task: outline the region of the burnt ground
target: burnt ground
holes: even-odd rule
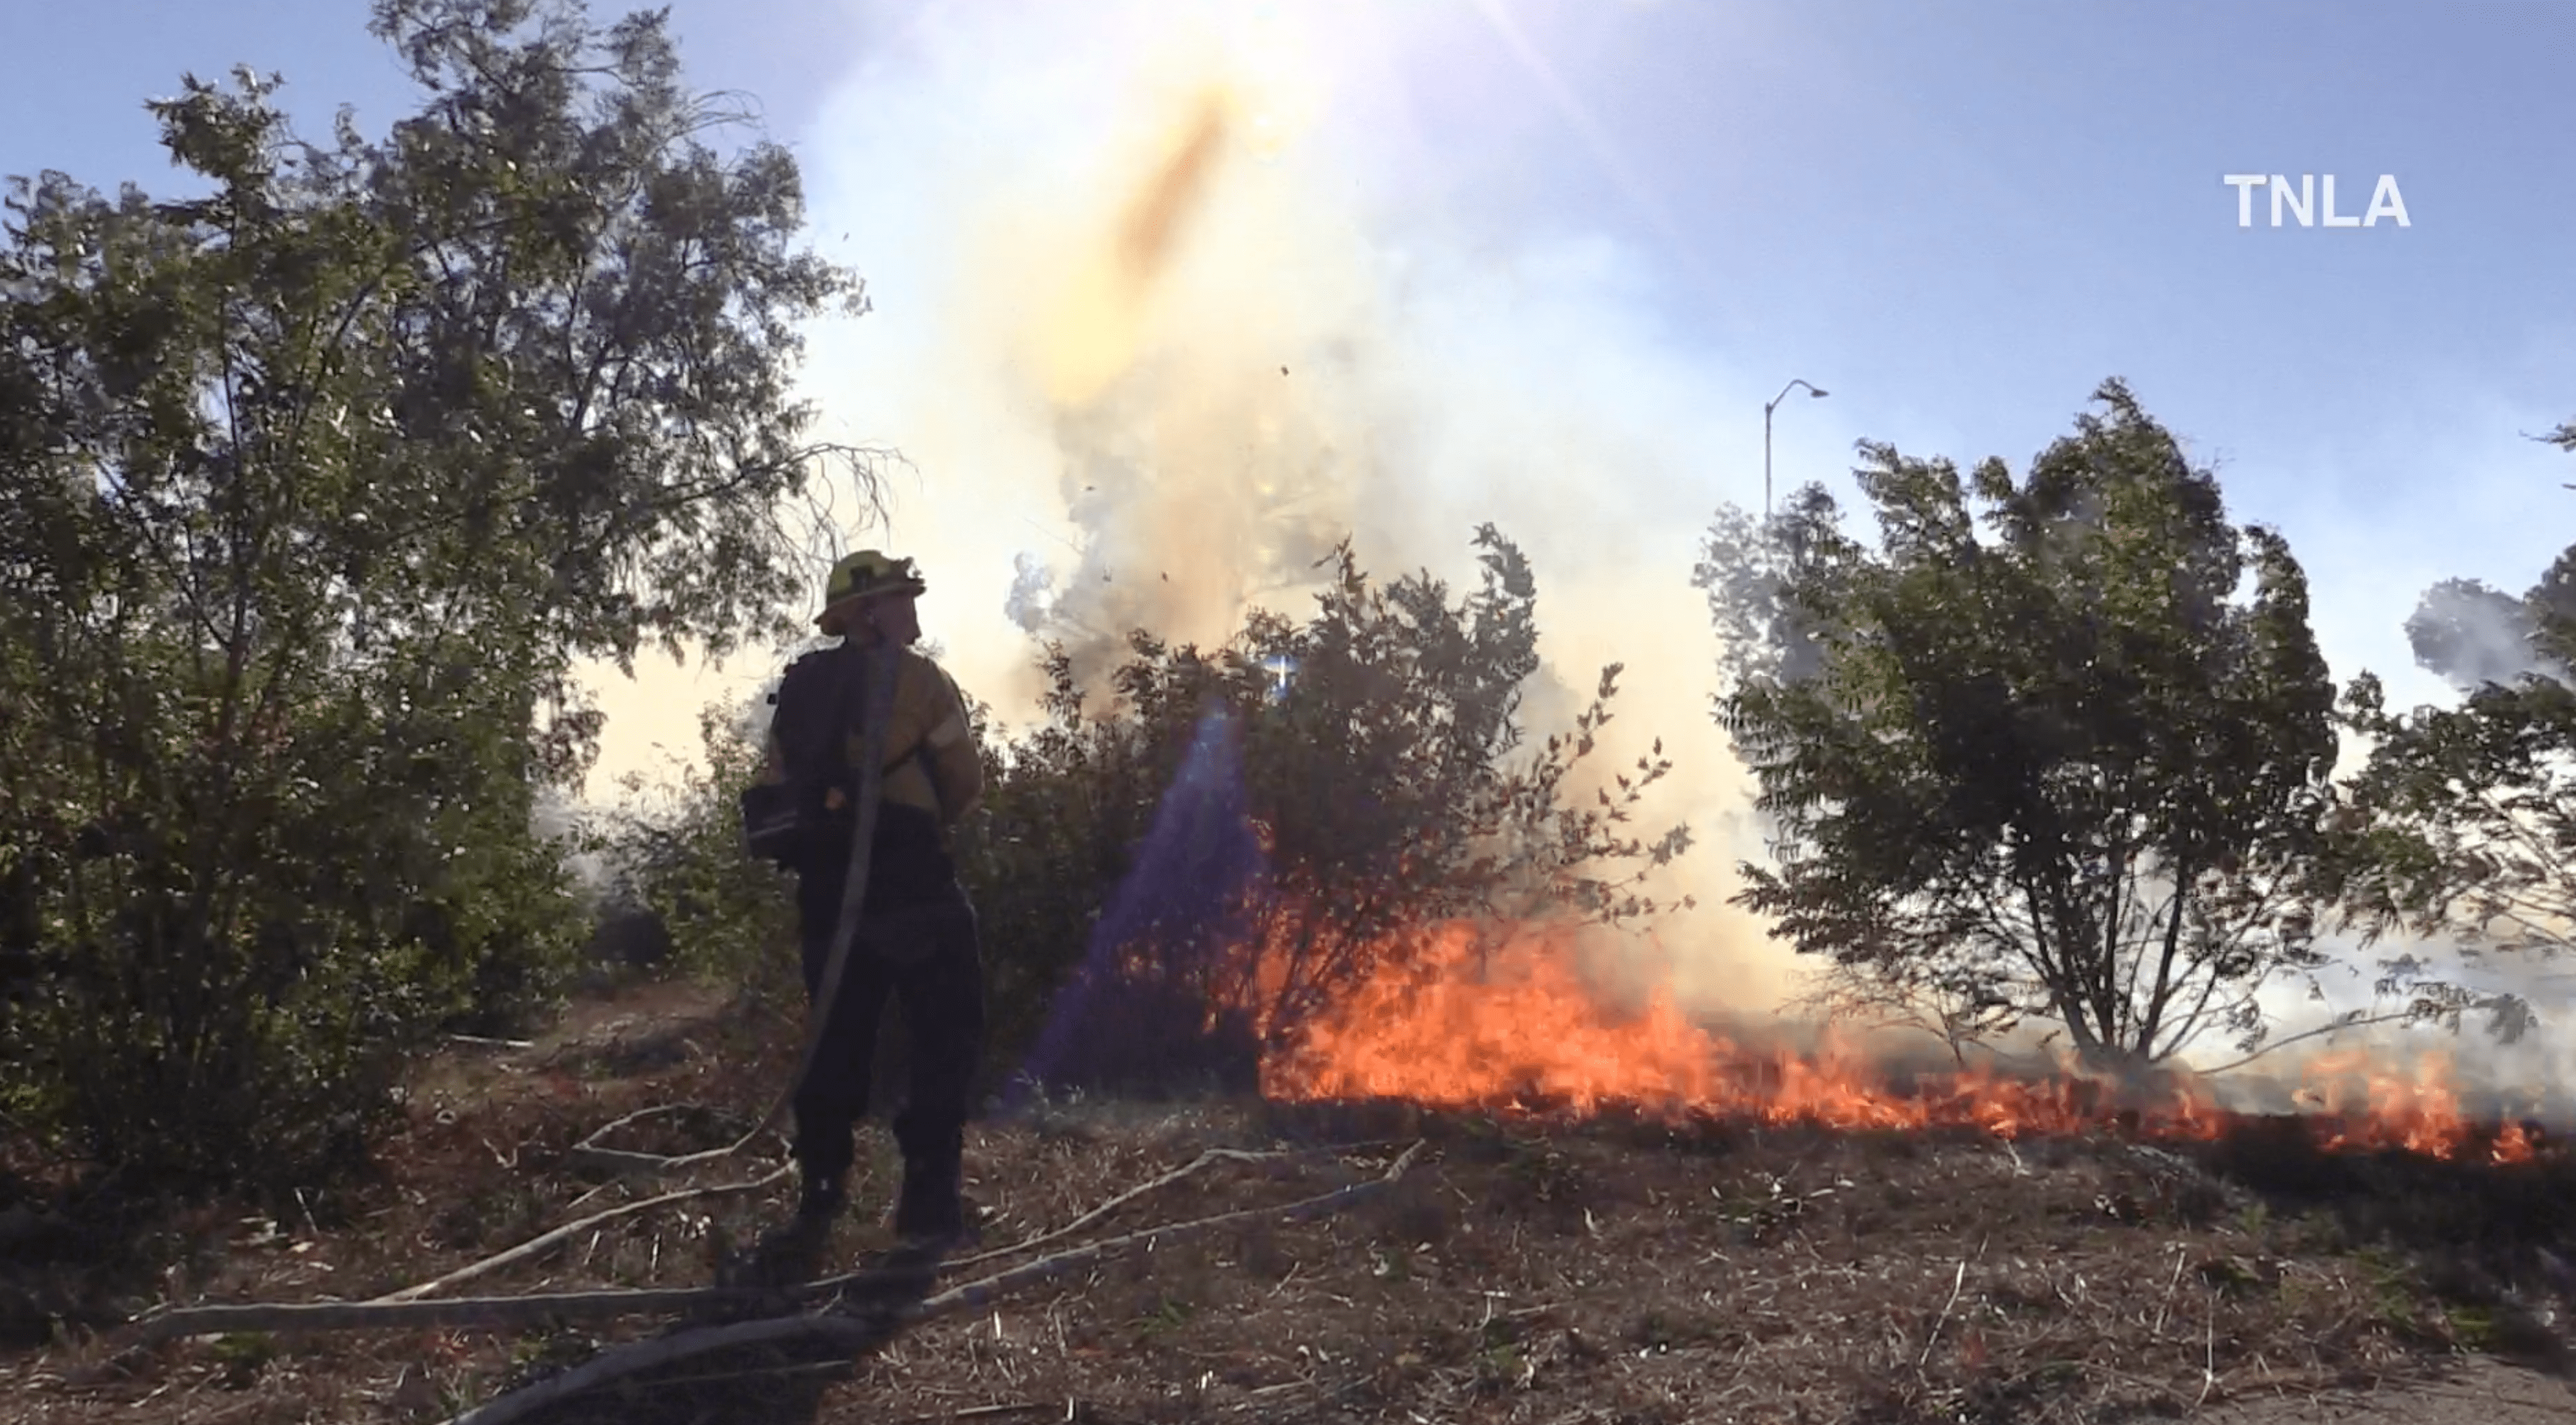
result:
[[[1219,1146],[1283,1154],[1217,1163],[1128,1205],[1068,1243],[1301,1197],[1378,1175],[1405,1142],[1425,1146],[1397,1190],[1314,1222],[1238,1228],[1125,1255],[913,1330],[856,1360],[757,1350],[675,1364],[641,1389],[602,1392],[547,1411],[547,1422],[1232,1421],[1862,1421],[1884,1425],[2205,1417],[2215,1425],[2342,1419],[2521,1421],[2576,1410],[2559,1385],[2576,1297],[2576,1166],[2561,1147],[2517,1167],[2318,1154],[2296,1125],[2256,1120],[2214,1144],[2136,1143],[2113,1134],[2007,1143],[1972,1133],[1868,1134],[1618,1119],[1550,1123],[1377,1106],[1068,1102],[976,1129],[969,1189],[991,1213],[983,1247],[1006,1248]],[[647,1103],[711,1105],[656,1129],[669,1149],[720,1142],[749,1124],[792,1065],[797,1023],[753,1000],[651,984],[577,1011],[530,1048],[463,1043],[423,1067],[378,1178],[268,1211],[248,1204],[47,1200],[44,1173],[23,1165],[0,1209],[0,1398],[25,1422],[435,1421],[626,1340],[672,1331],[669,1317],[511,1329],[238,1334],[135,1348],[118,1324],[159,1302],[358,1300],[429,1278],[591,1212],[684,1185],[752,1180],[777,1167],[775,1147],[677,1179],[614,1183],[568,1153],[596,1126]],[[787,1213],[791,1184],[637,1213],[447,1296],[709,1283],[720,1256]],[[840,1265],[881,1244],[894,1164],[872,1133],[858,1209],[833,1242]],[[1026,1258],[1000,1257],[950,1272],[960,1281]],[[2499,1393],[2528,1395],[2539,1413],[2516,1417]]]

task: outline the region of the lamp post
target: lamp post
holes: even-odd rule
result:
[[[1772,417],[1775,409],[1791,390],[1805,386],[1812,399],[1822,399],[1829,393],[1802,379],[1793,379],[1764,407],[1765,421],[1765,514],[1767,519],[1772,511]]]

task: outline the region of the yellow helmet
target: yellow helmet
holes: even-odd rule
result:
[[[817,617],[817,624],[830,623],[841,606],[891,594],[919,595],[926,592],[926,583],[910,558],[895,558],[876,550],[860,550],[841,559],[833,566],[826,584],[823,612]]]

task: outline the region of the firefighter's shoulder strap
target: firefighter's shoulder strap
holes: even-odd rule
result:
[[[791,662],[769,700],[775,709],[771,725],[789,781],[806,781],[846,770],[846,738],[851,728],[864,666],[886,660],[871,659],[857,650],[843,646],[813,651]]]

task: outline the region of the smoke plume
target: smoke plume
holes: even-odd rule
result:
[[[1745,783],[1709,713],[1719,649],[1691,567],[1717,504],[1760,504],[1761,405],[1781,379],[1770,352],[1748,380],[1663,323],[1657,272],[1577,210],[1546,232],[1488,230],[1422,177],[1400,90],[1410,9],[1330,0],[1179,7],[1128,0],[1055,8],[993,0],[893,16],[800,149],[823,249],[866,273],[877,310],[863,321],[815,332],[807,381],[834,438],[901,447],[919,476],[896,481],[892,527],[859,536],[922,559],[932,581],[923,621],[963,686],[1013,724],[1035,716],[1040,642],[1061,641],[1093,688],[1134,628],[1205,646],[1228,638],[1252,606],[1303,614],[1325,551],[1347,534],[1371,576],[1472,575],[1468,534],[1490,520],[1529,553],[1539,582],[1543,669],[1523,707],[1535,738],[1567,726],[1607,662],[1626,665],[1599,770],[1624,771],[1658,739],[1676,765],[1637,831],[1686,820],[1697,843],[1655,892],[1696,897],[1699,908],[1598,946],[1627,988],[1661,975],[1687,1005],[1746,1035],[1793,991],[1793,956],[1726,902],[1736,860],[1763,854]],[[2537,666],[2508,599],[2467,590],[2409,632],[2445,673],[2475,681]],[[693,750],[696,708],[775,669],[743,668],[733,678],[660,670],[612,707],[609,776],[622,747]],[[2576,1048],[2564,1029],[2491,1054],[2473,1029],[2453,1046],[2497,1083],[2565,1082]],[[2330,984],[2324,1007],[2281,1000],[2293,1033],[2312,1015],[2367,1004],[2370,955],[2356,952],[2360,984]],[[2546,1019],[2576,1011],[2563,981],[2530,988]],[[1826,472],[1782,466],[1783,491]],[[2391,1063],[2422,1046],[2389,1035]]]
[[[2540,648],[2539,625],[2527,603],[2477,581],[2453,579],[2436,584],[2425,593],[2404,628],[2418,664],[2466,691],[2491,683],[2512,684],[2527,674],[2540,673],[2564,680],[2568,671],[2545,657]]]
[[[1764,1013],[1785,996],[1787,956],[1724,904],[1741,838],[1742,786],[1708,710],[1716,643],[1690,577],[1696,540],[1718,500],[1705,406],[1729,385],[1661,344],[1643,266],[1621,248],[1585,237],[1499,246],[1388,201],[1370,181],[1365,53],[1385,33],[1326,28],[1312,12],[1248,5],[1191,28],[1150,7],[1088,15],[947,13],[915,34],[902,66],[861,82],[817,171],[851,185],[817,220],[867,236],[847,257],[867,269],[880,314],[817,351],[821,397],[857,434],[901,445],[925,474],[896,504],[896,541],[931,569],[925,616],[966,686],[1013,722],[1033,714],[1038,645],[1058,641],[1093,689],[1135,628],[1205,647],[1228,639],[1252,608],[1305,613],[1334,543],[1348,536],[1371,577],[1472,575],[1471,530],[1490,520],[1529,553],[1538,576],[1543,669],[1523,703],[1532,743],[1571,724],[1608,662],[1626,665],[1592,777],[1605,783],[1660,741],[1676,765],[1635,832],[1688,822],[1698,844],[1655,891],[1699,906],[1605,948],[1629,972],[1667,971],[1686,997]],[[867,206],[878,193],[903,195],[906,213]]]

